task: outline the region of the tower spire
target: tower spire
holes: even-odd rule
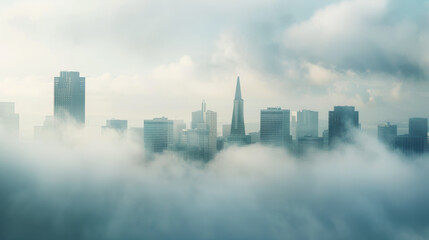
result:
[[[238,75],[237,80],[236,89],[235,96],[235,100],[239,100],[243,98],[241,96],[241,92],[240,79]]]

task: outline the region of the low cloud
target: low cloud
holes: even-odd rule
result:
[[[218,154],[216,158],[206,165],[196,162],[185,161],[171,152],[148,159],[137,144],[106,137],[94,137],[82,131],[75,131],[60,142],[14,142],[2,137],[0,143],[0,239],[217,239],[427,239],[429,235],[429,215],[426,210],[429,197],[429,191],[426,185],[429,168],[429,156],[406,158],[399,154],[390,152],[374,139],[360,134],[354,146],[344,146],[332,152],[317,152],[298,159],[283,150],[256,145],[240,148],[230,148]]]

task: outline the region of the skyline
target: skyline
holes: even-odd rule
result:
[[[398,124],[403,130],[399,133],[405,133],[405,129],[409,129],[406,127],[404,127],[409,118],[425,116],[424,111],[420,115],[414,116],[403,116],[404,120],[400,122],[396,122],[388,119],[383,121],[379,121],[375,120],[371,122],[365,122],[361,120],[359,122],[362,130],[373,135],[377,135],[376,129],[379,125],[387,122],[392,123]],[[234,91],[235,93],[234,102],[233,106],[238,98],[242,102],[241,93],[240,76],[237,76],[236,86]],[[259,121],[252,122],[244,121],[245,125],[250,125],[250,131],[246,131],[246,133],[253,132],[257,132],[261,130],[258,127],[260,123]],[[321,118],[318,123],[319,127],[319,134],[328,128],[328,118],[326,119]],[[298,113],[301,111],[315,111],[319,114],[319,111],[310,107],[311,110],[305,109],[285,109]],[[191,120],[187,119],[169,118],[172,120],[184,120],[187,126],[191,127],[192,121],[192,116]],[[20,124],[20,136],[27,138],[34,135],[34,128],[32,134],[26,133],[22,134],[21,127],[21,122]],[[142,124],[137,122],[135,119],[131,120],[126,120],[134,123],[129,127],[141,127]],[[159,116],[154,116],[140,120],[143,122],[146,120],[159,117],[164,117],[168,116],[168,112]],[[84,89],[83,97],[88,98],[87,94],[85,94],[85,90],[86,86],[85,81],[86,77],[82,76],[79,78],[83,79]],[[60,74],[64,74],[73,73],[80,74],[80,72],[74,71],[61,71]],[[102,125],[90,125],[89,129],[94,131]],[[217,126],[222,127],[222,125],[228,124],[228,122],[218,122]],[[111,119],[121,119],[116,117],[111,117],[109,118],[98,121],[104,121]],[[277,107],[280,105],[273,105],[266,108],[273,108],[273,106]],[[46,114],[44,120],[52,115]],[[84,108],[86,108],[87,103],[84,99]],[[204,109],[206,104],[203,98],[203,107]],[[55,83],[59,77],[54,77]],[[84,110],[84,116],[88,113]],[[55,109],[55,104],[53,104],[53,109]],[[42,124],[39,124],[32,127],[39,126]],[[218,135],[221,131],[219,128]],[[115,115],[115,113],[111,113],[111,115]],[[85,125],[88,129],[86,121]],[[149,115],[146,113],[142,115]],[[337,105],[340,106],[346,106],[344,105]],[[324,114],[322,112],[322,117]]]
[[[384,121],[407,123],[407,116],[429,117],[427,112],[422,113],[428,98],[427,57],[419,53],[426,52],[425,39],[429,37],[428,7],[425,1],[402,2],[397,0],[355,1],[255,1],[246,4],[247,8],[238,15],[233,13],[244,4],[240,1],[220,3],[209,1],[198,3],[187,1],[180,3],[120,1],[94,1],[85,4],[75,1],[62,6],[65,1],[44,0],[36,5],[27,0],[0,2],[1,26],[0,102],[16,102],[16,109],[21,115],[24,134],[31,137],[32,126],[42,124],[45,115],[52,115],[52,78],[62,69],[77,70],[87,78],[88,125],[95,129],[110,118],[128,119],[131,126],[138,126],[142,120],[171,113],[170,118],[190,120],[188,114],[204,98],[219,115],[218,122],[229,122],[230,97],[233,93],[233,78],[239,74],[245,80],[246,102],[244,113],[247,122],[257,122],[259,118],[258,109],[275,106],[293,110],[310,109],[320,112],[319,118],[327,121],[327,112],[335,105],[353,105],[362,112],[361,118],[362,124]],[[147,24],[147,17],[157,28]],[[313,42],[313,35],[322,36]],[[85,11],[79,9],[80,5],[85,5]],[[163,13],[154,17],[152,12]],[[220,15],[223,21],[215,21]]]
[[[0,240],[52,239],[71,240],[117,239],[196,240],[429,240],[429,130],[429,0],[61,0],[0,0]]]

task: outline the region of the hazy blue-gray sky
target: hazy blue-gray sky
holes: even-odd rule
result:
[[[87,79],[87,125],[97,129],[108,118],[121,118],[130,120],[130,126],[142,126],[142,119],[160,116],[189,120],[191,111],[198,109],[201,100],[205,98],[209,109],[218,111],[218,122],[230,122],[236,75],[241,75],[246,121],[255,122],[259,120],[259,110],[268,106],[279,106],[296,110],[304,108],[318,110],[322,119],[327,119],[327,112],[334,105],[356,105],[362,121],[404,121],[413,116],[429,117],[427,106],[428,99],[429,45],[429,1],[372,0],[324,1],[307,0],[295,1],[278,0],[228,1],[170,1],[104,0],[82,1],[44,0],[36,1],[26,0],[6,1],[2,0],[0,6],[0,101],[14,101],[21,116],[21,128],[24,135],[32,135],[32,126],[41,124],[45,115],[51,115],[53,110],[53,78],[62,70],[80,71]]]

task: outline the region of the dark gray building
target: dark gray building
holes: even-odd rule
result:
[[[292,136],[290,134],[290,110],[283,110],[280,108],[268,108],[261,110],[260,116],[260,139],[261,143],[274,145],[281,146],[286,146],[291,143]]]
[[[79,72],[70,72],[62,71],[60,73],[60,77],[54,77],[54,115],[55,119],[63,121],[70,117],[74,121],[75,121],[79,124],[85,124],[85,78],[80,76]]]
[[[397,136],[395,139],[395,147],[403,152],[403,153],[408,155],[413,154],[420,154],[424,153],[427,149],[428,142],[428,138],[427,134],[428,126],[427,127],[428,122],[426,118],[409,118],[409,134]]]
[[[144,120],[144,145],[146,150],[153,152],[161,152],[167,149],[172,147],[174,138],[174,123],[172,120],[168,120],[168,118],[163,117],[161,118],[155,118],[152,120]]]
[[[393,147],[395,142],[395,138],[397,137],[397,125],[392,125],[388,122],[386,122],[386,123],[378,125],[378,137],[379,141],[380,141],[391,147]]]
[[[409,135],[412,136],[419,136],[427,138],[428,128],[428,119],[426,118],[410,118],[409,121]]]
[[[336,143],[341,142],[351,142],[350,130],[359,128],[359,115],[358,111],[355,111],[355,106],[335,106],[333,111],[329,111],[329,147],[332,148]]]

